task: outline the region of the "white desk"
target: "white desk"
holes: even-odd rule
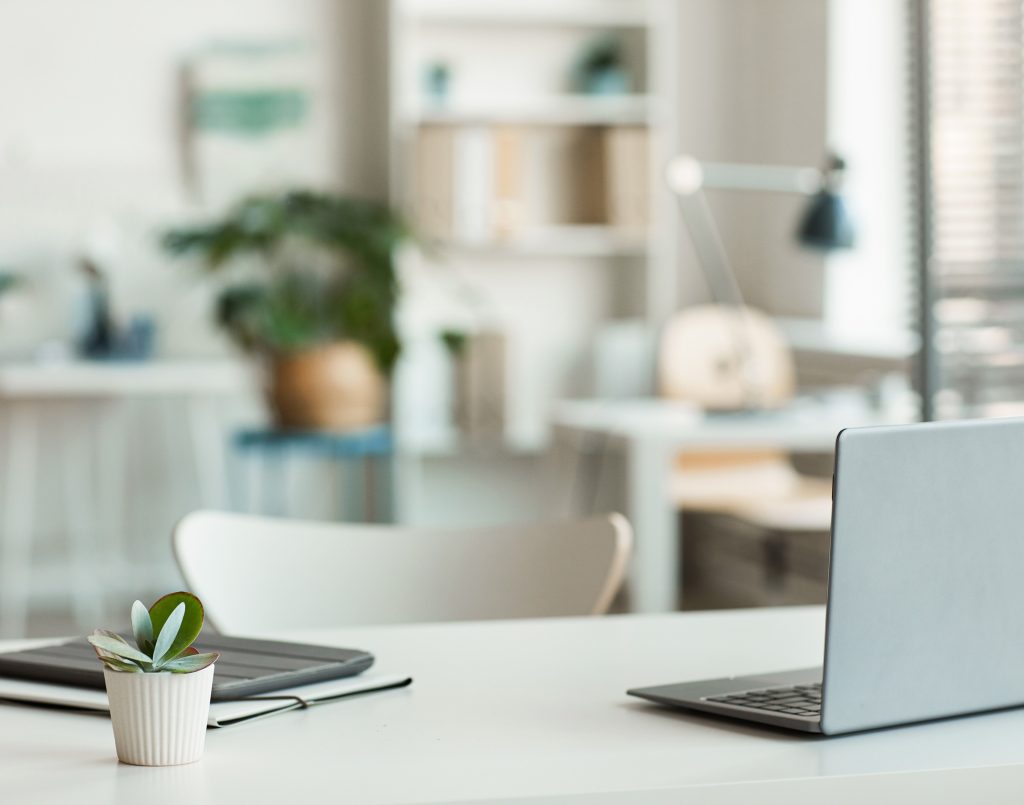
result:
[[[569,802],[630,802],[627,791],[650,803],[706,801],[709,786],[734,787],[736,796],[710,802],[794,801],[759,798],[761,790],[790,791],[792,780],[810,780],[820,803],[863,801],[820,794],[845,790],[849,776],[895,774],[935,781],[926,771],[970,769],[979,794],[988,785],[1009,786],[1019,796],[1024,760],[1024,709],[832,739],[786,733],[661,709],[624,695],[631,686],[815,665],[821,660],[824,611],[811,608],[365,628],[289,635],[296,638],[364,648],[377,654],[379,671],[409,673],[416,679],[411,687],[353,699],[208,733],[205,759],[194,765],[160,770],[123,766],[116,763],[111,728],[105,717],[0,705],[0,799],[5,803],[75,803],[79,805],[274,802],[398,803],[578,795]],[[872,790],[875,802],[935,801],[895,797],[883,776]],[[981,768],[1012,765],[1010,772]]]
[[[676,457],[687,450],[699,452],[762,449],[789,451],[832,451],[838,431],[846,427],[874,425],[907,420],[899,414],[882,414],[867,408],[862,398],[843,394],[824,401],[801,398],[783,410],[715,415],[704,415],[687,406],[658,399],[634,400],[578,400],[561,402],[554,411],[553,424],[562,442],[578,449],[590,436],[623,443],[626,451],[626,512],[637,538],[636,554],[631,569],[631,591],[635,609],[641,612],[662,612],[676,609],[680,571],[678,513],[668,491]]]
[[[95,536],[99,531],[109,537],[120,533],[126,440],[118,404],[130,398],[164,398],[172,401],[188,422],[196,473],[206,506],[225,505],[223,438],[210,403],[214,398],[251,392],[257,387],[252,371],[239,360],[154,360],[139,363],[76,361],[40,363],[0,363],[0,408],[6,415],[2,533],[0,537],[0,634],[23,634],[31,571],[31,544],[33,536],[42,410],[64,405],[54,425],[60,429],[64,483],[63,507],[66,511],[75,569],[74,585],[76,609],[81,615],[95,611],[90,562],[100,549]]]

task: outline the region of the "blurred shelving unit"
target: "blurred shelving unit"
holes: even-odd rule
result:
[[[401,272],[405,294],[399,321],[407,346],[395,380],[394,417],[400,455],[398,516],[406,521],[429,522],[431,491],[422,486],[426,462],[479,461],[510,476],[503,489],[522,492],[521,510],[537,512],[529,497],[539,494],[537,464],[548,445],[550,413],[557,400],[591,393],[587,369],[597,331],[615,320],[641,320],[656,328],[674,309],[678,220],[660,175],[678,140],[675,45],[678,12],[674,0],[391,0],[390,11],[391,201],[406,212],[426,245],[403,256]],[[584,87],[577,68],[583,55],[610,46],[618,56],[618,83],[609,88]],[[474,354],[480,333],[487,346]],[[455,334],[445,346],[441,333]]]

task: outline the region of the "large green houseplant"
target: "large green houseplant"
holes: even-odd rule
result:
[[[217,320],[240,347],[265,359],[268,369],[268,400],[280,426],[294,428],[341,428],[365,426],[381,420],[384,412],[386,382],[401,348],[393,317],[398,295],[394,255],[410,235],[403,221],[384,204],[303,190],[274,195],[254,196],[235,204],[222,219],[209,224],[167,232],[162,242],[170,254],[199,256],[208,270],[222,275],[225,281],[217,303]]]

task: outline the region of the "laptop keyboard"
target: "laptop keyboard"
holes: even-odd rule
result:
[[[704,701],[784,714],[808,717],[819,717],[821,709],[821,683],[755,690],[736,694],[708,697],[704,697]]]

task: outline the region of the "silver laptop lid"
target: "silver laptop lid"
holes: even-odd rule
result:
[[[822,721],[823,732],[836,733],[1024,704],[1024,418],[853,429],[841,432],[837,446]]]

